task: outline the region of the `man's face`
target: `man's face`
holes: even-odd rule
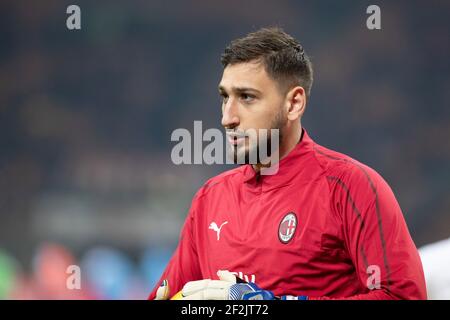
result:
[[[275,81],[267,73],[262,63],[256,62],[248,62],[229,65],[225,68],[223,74],[219,87],[220,94],[223,98],[222,105],[222,125],[226,128],[228,141],[231,145],[234,159],[244,159],[247,164],[250,152],[257,152],[258,146],[254,143],[249,143],[249,137],[243,134],[246,130],[253,129],[259,136],[261,133],[261,129],[269,130],[267,136],[270,137],[271,133],[269,129],[279,129],[279,144],[281,144],[282,129],[287,120],[285,114],[285,110],[283,105],[285,98]],[[267,141],[260,140],[260,143],[266,143],[267,147],[266,150],[270,150],[270,139]]]

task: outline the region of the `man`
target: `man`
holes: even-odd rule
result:
[[[345,155],[326,149],[313,141],[301,124],[313,80],[311,64],[301,45],[293,38],[278,28],[263,29],[231,42],[222,56],[223,74],[219,87],[222,98],[222,122],[233,146],[234,155],[248,156],[254,149],[243,133],[247,130],[279,129],[279,160],[277,174],[263,176],[261,163],[246,164],[210,179],[196,194],[181,234],[179,245],[162,276],[149,298],[166,299],[181,291],[183,299],[426,299],[426,290],[420,258],[409,233],[400,208],[389,186],[375,171]]]

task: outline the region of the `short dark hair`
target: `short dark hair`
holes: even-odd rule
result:
[[[305,90],[307,97],[309,97],[313,80],[313,71],[311,61],[298,41],[278,27],[271,27],[269,28],[263,28],[244,37],[232,41],[226,48],[221,57],[221,61],[224,68],[229,65],[257,60],[261,60],[266,70],[271,77],[285,86],[292,87],[297,85],[302,86]]]

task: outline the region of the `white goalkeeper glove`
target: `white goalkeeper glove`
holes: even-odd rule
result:
[[[225,270],[219,270],[217,273],[219,280],[204,279],[203,280],[187,282],[181,291],[171,298],[171,300],[273,300],[277,299],[286,300],[308,300],[308,296],[285,296],[277,297],[270,291],[261,289],[254,283],[248,283],[238,278],[230,272]],[[169,285],[167,280],[163,280],[162,284],[158,289],[156,295],[155,300],[165,300],[169,299]]]
[[[161,284],[157,290],[156,295],[154,300],[167,300],[171,297],[169,296],[170,292],[168,282],[168,280],[163,280]]]
[[[269,291],[263,290],[253,283],[247,283],[242,281],[230,272],[225,270],[219,270],[217,273],[219,280],[203,279],[205,280],[193,281],[189,282],[182,288],[182,300],[271,300],[275,299],[273,293]]]

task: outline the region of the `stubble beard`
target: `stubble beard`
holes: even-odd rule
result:
[[[266,152],[264,152],[268,157],[272,156],[272,145],[273,143],[272,138],[276,139],[278,137],[278,144],[274,144],[279,147],[273,151],[277,152],[282,143],[283,139],[282,132],[286,122],[284,115],[281,109],[277,114],[272,121],[270,128],[267,129],[267,134],[266,139],[257,139],[252,144],[249,137],[245,138],[244,144],[243,146],[231,145],[231,150],[230,150],[233,161],[236,164],[247,164],[258,165],[262,163],[264,159],[261,159],[261,144],[264,143],[266,144]],[[278,133],[276,133],[272,136],[272,129],[278,129]],[[244,151],[244,155],[240,154]],[[246,150],[239,150],[244,149]]]

